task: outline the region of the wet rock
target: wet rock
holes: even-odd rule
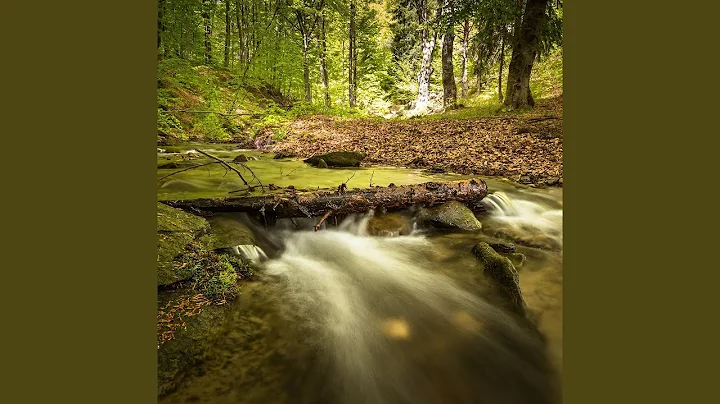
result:
[[[296,157],[296,154],[287,152],[277,152],[273,158],[274,159],[278,159],[291,158]]]
[[[412,231],[412,226],[409,218],[399,214],[392,213],[371,217],[368,222],[367,227],[368,233],[374,236],[394,236],[409,235]]]
[[[339,152],[333,152],[321,155],[314,156],[308,159],[303,161],[316,167],[321,159],[325,161],[329,167],[359,167],[362,160],[366,157],[366,153],[341,151]]]
[[[248,161],[248,157],[243,154],[240,154],[234,158],[233,161],[235,163],[241,163],[246,162]]]
[[[522,266],[526,260],[526,256],[524,254],[515,252],[517,253],[515,253],[507,254],[507,256],[511,261],[516,268],[518,268],[522,267]]]
[[[171,161],[173,162],[166,163],[159,166],[158,165],[158,169],[178,169],[185,168],[197,165],[196,163],[189,161]]]
[[[172,392],[188,371],[199,362],[206,358],[211,348],[223,332],[232,305],[215,306],[211,305],[203,308],[201,313],[187,319],[184,327],[180,327],[175,333],[174,338],[162,344],[158,349],[158,395],[161,396]]]
[[[461,203],[456,201],[451,201],[429,209],[424,209],[418,214],[418,220],[429,223],[435,227],[448,228],[453,228],[470,231],[475,231],[480,230],[482,226],[473,213],[468,207]]]
[[[240,245],[254,245],[256,241],[254,233],[250,229],[250,228],[237,219],[220,215],[216,215],[209,219],[212,230],[213,238],[213,245],[214,249],[225,249]]]
[[[158,202],[157,207],[157,238],[158,242],[157,269],[157,282],[158,286],[167,285],[188,279],[194,274],[195,268],[190,265],[183,265],[174,259],[185,252],[189,244],[200,239],[210,228],[208,223],[205,219],[168,206]]]
[[[560,185],[560,178],[556,177],[550,177],[545,180],[545,185],[550,186],[555,186]]]
[[[526,313],[527,307],[522,295],[519,284],[519,275],[509,258],[503,256],[498,253],[489,245],[483,242],[480,242],[473,247],[472,251],[482,264],[484,274],[488,277],[501,293],[504,298],[507,302],[511,311],[524,317]]]
[[[490,246],[496,251],[500,253],[513,253],[515,250],[515,245],[511,243],[489,243]]]
[[[532,179],[528,176],[524,175],[519,177],[518,182],[521,184],[530,184],[532,183]]]
[[[317,168],[328,168],[328,164],[326,163],[324,159],[320,159],[317,165]]]

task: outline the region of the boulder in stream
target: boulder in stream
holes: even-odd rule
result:
[[[362,160],[366,157],[366,153],[357,152],[340,151],[336,152],[333,152],[321,155],[316,155],[303,161],[316,167],[319,164],[320,160],[324,160],[329,167],[359,167]]]
[[[473,247],[472,251],[482,264],[484,273],[498,289],[509,305],[510,309],[517,314],[525,317],[527,307],[521,292],[519,284],[519,275],[510,259],[501,255],[497,252],[488,244],[484,242],[479,242]]]
[[[455,201],[450,201],[443,204],[427,209],[423,209],[418,215],[418,219],[423,222],[427,222],[436,227],[445,228],[452,228],[470,231],[476,231],[482,228],[481,224],[470,209],[462,203]]]
[[[249,161],[247,156],[243,154],[238,154],[232,161],[235,163],[241,163]]]

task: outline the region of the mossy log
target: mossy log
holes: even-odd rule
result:
[[[170,206],[191,211],[228,212],[253,212],[276,218],[301,217],[319,217],[329,212],[333,215],[340,215],[365,212],[372,209],[384,208],[389,210],[407,208],[415,205],[432,206],[451,201],[461,202],[472,207],[487,195],[487,184],[480,180],[437,183],[431,182],[414,185],[379,187],[344,191],[345,187],[340,187],[336,190],[320,190],[305,192],[297,192],[291,187],[280,193],[260,196],[213,198],[186,200],[169,200],[163,202]]]

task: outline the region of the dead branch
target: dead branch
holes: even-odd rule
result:
[[[249,189],[255,188],[255,186],[251,186],[245,179],[240,172],[240,171],[233,167],[227,162],[219,158],[199,149],[195,149],[197,152],[202,154],[217,161],[225,168],[235,172]],[[260,186],[262,187],[262,183]]]
[[[329,210],[321,217],[321,218],[318,223],[314,226],[314,231],[318,231],[319,230],[321,226],[331,213],[333,211]]]
[[[206,163],[193,166],[174,172],[169,174],[162,177],[157,180],[158,181],[162,180],[176,174],[193,169],[198,168],[212,164],[219,164],[216,160],[212,162]]]

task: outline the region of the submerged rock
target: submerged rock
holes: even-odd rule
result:
[[[481,224],[470,209],[462,203],[455,201],[450,201],[441,205],[428,209],[421,210],[417,218],[423,222],[427,222],[436,227],[447,228],[453,228],[470,231],[476,231],[482,228]]]
[[[509,304],[509,308],[515,313],[525,317],[527,307],[522,295],[519,284],[519,275],[509,258],[504,257],[494,250],[491,246],[484,242],[479,242],[472,249],[473,254],[479,259],[483,266],[484,273],[495,285]]]
[[[273,158],[274,159],[278,159],[291,158],[296,157],[296,154],[287,152],[277,152]]]
[[[239,163],[246,162],[248,161],[248,157],[243,154],[240,154],[234,158],[233,161],[235,163]]]
[[[410,220],[405,216],[395,213],[386,214],[372,217],[368,220],[367,228],[368,233],[374,236],[394,236],[409,235],[412,231],[412,226]]]
[[[339,152],[333,152],[321,155],[317,155],[303,161],[316,167],[319,164],[320,160],[324,160],[329,167],[359,167],[362,160],[366,157],[366,153],[341,151]]]
[[[511,243],[490,243],[489,245],[496,251],[500,253],[511,253],[515,252],[515,245]]]
[[[159,346],[158,351],[158,395],[162,396],[172,391],[188,370],[207,357],[209,351],[223,331],[231,308],[230,305],[217,306],[210,305],[203,308],[201,313],[186,320],[184,327],[180,327],[175,333],[174,339],[168,341]]]
[[[210,228],[209,224],[205,219],[168,206],[157,202],[157,230],[158,244],[157,267],[157,285],[167,285],[190,278],[194,274],[195,268],[191,265],[184,265],[174,259],[184,253],[189,245],[208,232]]]

